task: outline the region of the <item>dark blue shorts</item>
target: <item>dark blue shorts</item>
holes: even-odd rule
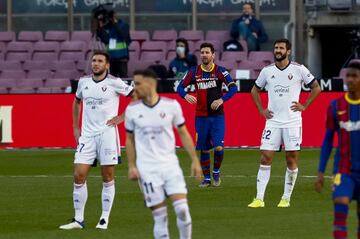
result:
[[[224,146],[224,136],[225,128],[224,115],[219,115],[221,116],[195,117],[196,139],[196,150],[208,150],[218,146]]]
[[[336,174],[334,179],[333,194],[333,200],[334,198],[343,197],[347,197],[351,200],[353,199],[359,201],[360,201],[360,176],[356,175],[357,176],[345,174]]]

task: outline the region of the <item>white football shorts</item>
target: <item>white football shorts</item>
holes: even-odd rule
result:
[[[75,159],[74,164],[86,164],[90,165],[94,163],[95,158],[99,161],[100,165],[113,165],[118,164],[118,156],[120,156],[120,145],[118,132],[117,127],[109,127],[99,135],[88,137],[80,136],[79,141],[75,155]]]
[[[301,145],[302,141],[302,128],[300,127],[288,128],[276,128],[266,127],[263,132],[261,140],[261,143],[260,150],[265,150],[276,151],[280,150],[282,145],[284,145],[285,149],[285,151],[295,151],[300,150]]]
[[[162,165],[159,165],[158,169],[145,172],[140,172],[140,178],[139,183],[140,188],[143,193],[145,202],[147,207],[151,207],[159,204],[165,201],[166,197],[175,194],[187,194],[187,190],[186,185],[184,178],[183,173],[179,165],[173,165],[170,167],[162,167]]]

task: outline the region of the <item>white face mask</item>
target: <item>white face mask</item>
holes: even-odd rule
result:
[[[185,47],[179,46],[177,47],[176,48],[176,52],[179,54],[185,53]]]

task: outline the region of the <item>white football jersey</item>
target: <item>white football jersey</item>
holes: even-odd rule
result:
[[[120,95],[128,96],[132,92],[133,88],[120,79],[108,74],[103,81],[94,81],[91,75],[87,76],[81,77],[79,81],[75,97],[83,101],[82,122],[81,135],[86,136],[93,136],[99,134],[109,126],[105,126],[107,121],[118,115],[119,99]]]
[[[173,127],[178,127],[184,125],[185,122],[181,108],[179,104],[176,100],[164,97],[160,97],[158,102],[153,106],[149,106],[145,104],[141,100],[130,103],[125,112],[125,127],[128,132],[134,133],[136,152],[136,164],[140,171],[149,171],[158,169],[161,165],[165,166],[174,164],[178,165],[178,159],[175,150],[175,139]]]
[[[281,128],[301,127],[302,123],[301,112],[293,112],[291,109],[292,102],[298,102],[303,82],[308,85],[315,79],[306,67],[295,62],[290,62],[288,66],[283,69],[279,69],[274,63],[263,68],[255,82],[256,86],[261,89],[266,87],[268,92],[268,109],[273,112],[273,118],[266,120],[266,127]]]

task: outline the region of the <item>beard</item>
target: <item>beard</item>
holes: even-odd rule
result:
[[[276,54],[274,55],[275,61],[282,61],[286,59],[287,57],[287,55],[286,54],[282,55],[279,57],[275,56],[279,54]]]
[[[202,64],[204,65],[208,65],[209,64],[211,60],[210,60],[206,58],[204,59],[202,59]]]
[[[103,74],[106,70],[101,70],[103,71],[94,72],[93,70],[93,75],[95,76],[99,76]]]

